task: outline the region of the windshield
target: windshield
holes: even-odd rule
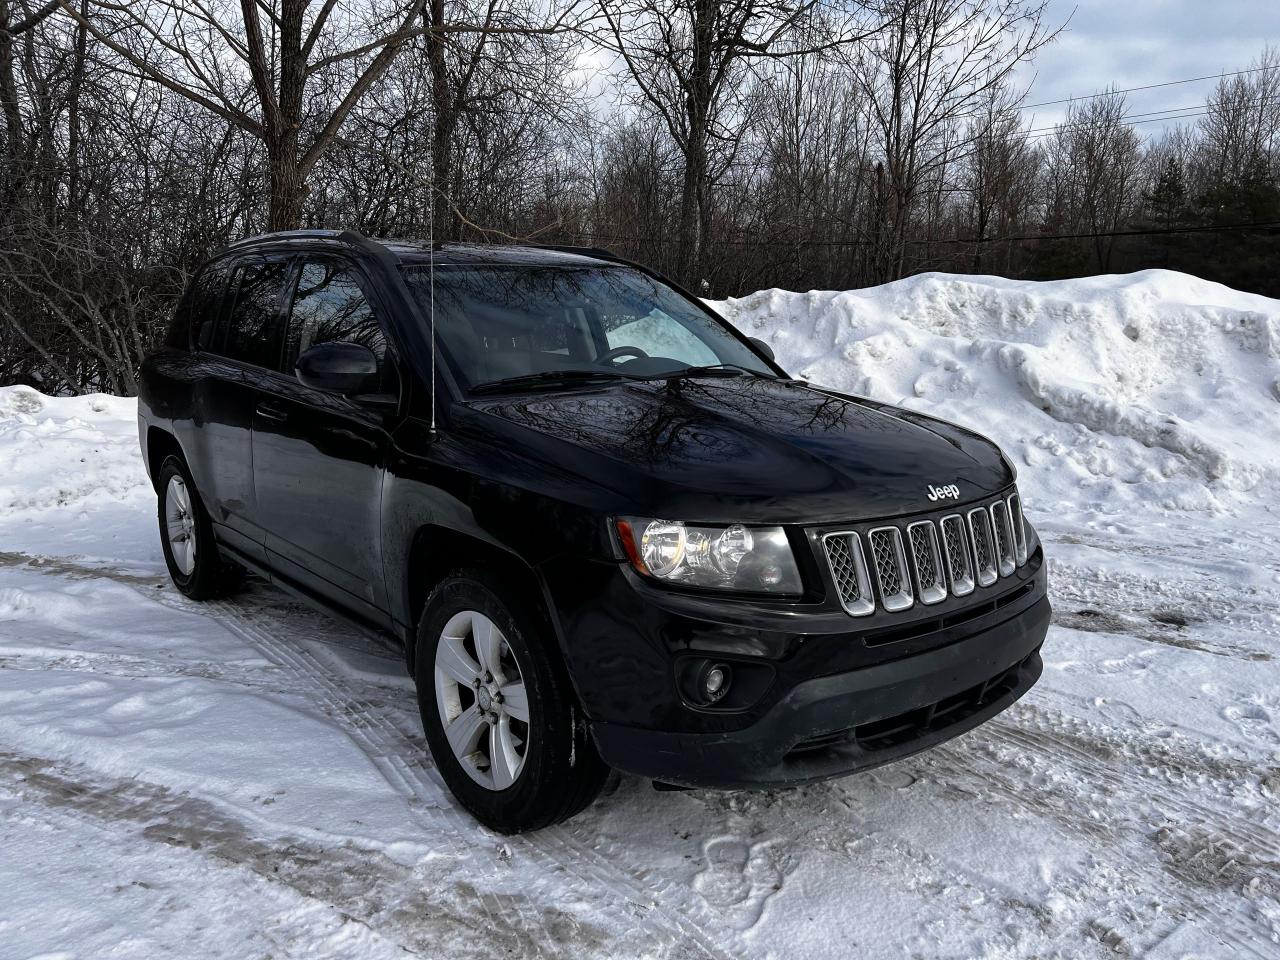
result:
[[[453,371],[467,388],[518,378],[590,383],[591,375],[647,378],[671,376],[689,368],[727,365],[723,369],[775,377],[769,366],[719,322],[674,290],[636,270],[612,266],[573,267],[516,265],[438,265],[435,270],[435,320],[437,333]],[[430,270],[424,263],[405,267],[408,283],[426,315],[430,305]]]

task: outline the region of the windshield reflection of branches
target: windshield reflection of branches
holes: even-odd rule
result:
[[[435,277],[435,312],[437,332],[467,383],[485,382],[495,352],[504,352],[503,367],[524,374],[567,369],[612,370],[650,376],[710,361],[740,365],[767,375],[769,369],[721,323],[677,292],[641,272],[622,267],[575,267],[519,264],[436,268]],[[406,270],[411,287],[425,309],[430,303],[430,283],[425,266],[417,265]],[[599,361],[606,352],[624,346],[640,347],[635,358],[617,364]],[[576,352],[568,347],[569,330],[575,339]],[[519,354],[519,364],[513,364],[512,353]]]
[[[825,434],[842,437],[848,430],[892,432],[897,429],[891,419],[879,416],[855,402],[820,395],[811,390],[761,379],[737,378],[700,381],[681,380],[571,398],[559,398],[501,405],[498,409],[504,417],[537,430],[624,458],[633,458],[652,463],[698,460],[709,463],[756,457],[749,431],[723,430],[725,421],[746,425],[768,422],[787,433],[803,431],[819,437]]]
[[[501,407],[502,416],[541,432],[564,437],[572,442],[625,458],[635,457],[653,463],[698,459],[714,461],[734,458],[748,454],[744,442],[734,434],[708,429],[708,412],[669,403],[643,404],[630,397],[611,395],[598,395],[571,400],[539,401]]]

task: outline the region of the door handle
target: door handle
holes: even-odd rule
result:
[[[257,405],[256,409],[256,413],[264,419],[276,421],[283,421],[288,419],[288,411],[284,408],[269,402],[262,402]]]

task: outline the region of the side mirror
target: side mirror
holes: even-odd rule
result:
[[[764,341],[755,337],[749,337],[750,342],[763,354],[771,361],[775,361],[775,355],[771,347]]]
[[[295,368],[297,378],[303,385],[345,395],[364,392],[376,389],[377,361],[371,350],[365,346],[348,342],[327,342],[310,347],[298,357]]]

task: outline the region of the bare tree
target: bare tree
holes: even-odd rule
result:
[[[1139,137],[1126,122],[1126,101],[1122,94],[1112,93],[1070,106],[1065,122],[1056,127],[1048,146],[1048,164],[1055,194],[1052,201],[1063,211],[1067,224],[1074,232],[1086,234],[1098,271],[1109,272],[1116,239],[1112,234],[1141,208],[1141,158]]]
[[[1013,100],[1008,94],[998,90],[988,96],[981,110],[970,119],[965,139],[969,145],[959,179],[959,185],[966,202],[964,217],[967,232],[974,239],[972,269],[976,274],[995,265],[1001,252],[1004,257],[1003,268],[1011,268],[1012,245],[1008,243],[988,255],[988,242],[992,237],[1009,236],[1021,232],[1031,222],[1040,161],[1026,134],[1025,126]]]
[[[815,1],[793,4],[779,0],[600,0],[600,12],[607,26],[604,39],[621,58],[635,87],[634,100],[658,114],[684,159],[677,241],[681,275],[687,280],[701,279],[706,246],[711,234],[713,168],[712,155],[718,146],[731,155],[750,116],[746,94],[751,79],[749,66],[760,61],[792,56],[804,49],[830,49],[859,37],[842,23],[833,31],[826,28],[826,13]]]
[[[1006,85],[1017,66],[1028,60],[1057,34],[1044,25],[1046,0],[883,0],[880,10],[888,26],[863,45],[850,51],[855,71],[872,107],[877,143],[884,165],[880,184],[882,231],[876,242],[880,253],[879,274],[885,280],[902,276],[906,269],[907,242],[918,202],[932,180],[936,191],[948,165],[964,155],[965,121],[979,115],[992,92]],[[968,138],[981,133],[983,128],[968,125]]]
[[[147,0],[126,4],[97,0],[84,13],[62,0],[62,9],[85,28],[94,39],[148,79],[189,100],[262,141],[266,151],[270,229],[287,229],[299,226],[308,175],[330,146],[355,105],[383,74],[403,45],[421,31],[415,25],[427,0],[412,0],[398,9],[355,9],[327,0],[315,11],[310,0],[279,0],[278,7],[255,0],[240,0],[237,11],[225,0]],[[308,100],[308,86],[323,74],[334,95],[321,105]],[[357,28],[359,22],[374,24],[371,30]]]
[[[571,31],[580,26],[575,0],[541,9],[515,0],[481,0],[475,9],[455,8],[453,21],[447,18],[444,0],[430,0],[423,14],[433,117],[431,146],[434,219],[438,236],[458,240],[465,234],[464,221],[470,221],[472,230],[487,218],[482,212],[467,218],[465,193],[476,184],[478,171],[472,162],[465,184],[461,160],[484,156],[486,167],[498,156],[528,147],[530,128],[541,130],[547,122],[567,122],[573,113],[561,81],[569,68]],[[458,17],[477,25],[472,30],[456,31]],[[505,136],[495,140],[499,128]]]
[[[1252,71],[1230,78],[1221,78],[1208,100],[1206,116],[1199,121],[1199,144],[1194,153],[1194,165],[1202,197],[1210,208],[1235,205],[1229,198],[1255,190],[1261,181],[1275,178],[1280,171],[1275,164],[1276,149],[1280,141],[1280,49],[1268,46],[1254,63]],[[1249,211],[1230,211],[1235,216]]]

